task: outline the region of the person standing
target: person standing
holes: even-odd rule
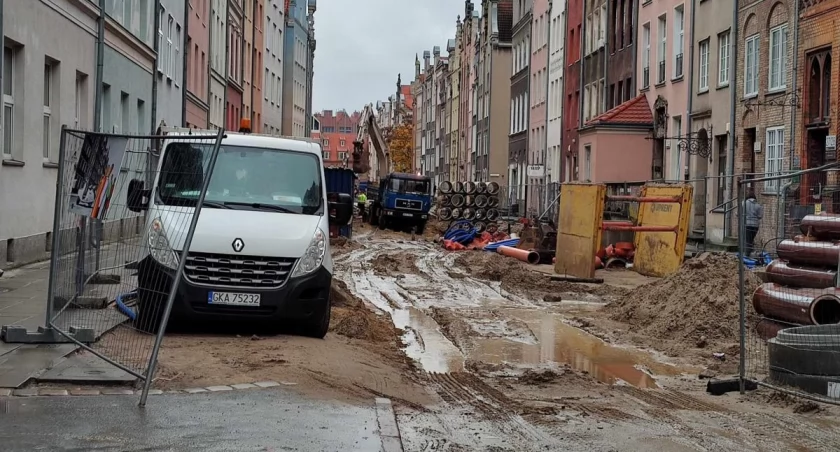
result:
[[[367,199],[366,195],[363,191],[359,190],[357,192],[357,203],[361,217],[364,221]]]
[[[758,233],[763,215],[763,206],[757,202],[755,193],[751,190],[750,190],[747,195],[744,205],[744,216],[746,233],[745,235],[746,257],[750,257],[752,255],[754,248],[754,242]]]

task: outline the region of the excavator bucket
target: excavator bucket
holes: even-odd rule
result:
[[[354,141],[353,144],[354,145],[353,156],[352,168],[354,173],[358,174],[362,174],[366,173],[370,170],[369,159],[364,150],[363,143],[360,141]]]

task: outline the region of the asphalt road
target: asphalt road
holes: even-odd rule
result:
[[[312,401],[280,389],[265,389],[188,395],[168,394],[150,396],[145,410],[136,406],[140,396],[118,396],[10,398],[0,399],[0,449],[6,452],[42,450],[57,451],[353,451],[379,451],[382,447],[374,404],[363,408],[327,401]]]

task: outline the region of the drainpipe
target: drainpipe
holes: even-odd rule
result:
[[[580,70],[578,86],[585,82],[585,71],[587,54],[585,56],[586,50],[586,38],[585,40],[587,30],[586,23],[586,12],[587,14],[586,2],[584,2],[582,10],[581,22],[582,22],[581,32],[579,38],[581,44],[579,50],[581,55],[579,72]],[[584,126],[584,105],[586,102],[585,95],[579,98],[578,113],[580,126]],[[579,141],[575,141],[575,154],[579,154],[578,152],[579,145]],[[579,168],[580,162],[580,156],[577,155],[577,163]],[[576,140],[580,139],[579,133],[580,127],[577,130],[578,134]],[[581,91],[581,95],[583,95],[584,91]]]
[[[156,55],[155,57],[154,66],[152,69],[152,84],[150,124],[150,131],[151,135],[157,135],[157,113],[158,73],[159,62],[161,57],[160,54],[159,41],[157,37],[158,30],[160,30],[161,25],[160,20],[161,0],[155,0],[154,5],[154,27],[153,32],[155,36],[153,40],[153,49]],[[149,174],[151,174],[151,167],[148,166]],[[150,161],[148,165],[152,165]]]
[[[728,162],[726,188],[725,192],[727,200],[731,200],[733,195],[734,187],[733,181],[734,171],[735,149],[734,145],[736,133],[736,110],[737,92],[736,71],[738,55],[737,51],[731,53],[732,59],[729,70],[730,76],[730,86],[729,90],[730,98],[730,122],[727,156]],[[732,17],[732,43],[738,43],[738,30],[739,26],[738,19],[739,0],[733,0]],[[724,232],[731,230],[731,225],[732,217],[731,208],[726,210],[724,222]],[[737,45],[732,45],[733,49],[737,49]]]
[[[799,57],[798,53],[799,35],[799,10],[800,0],[794,0],[794,12],[793,16],[794,26],[794,37],[793,56],[794,54],[792,73],[792,93],[796,96],[797,88],[797,80]],[[796,107],[791,106],[790,131],[790,152],[789,150],[790,158],[789,169],[793,172],[794,164],[796,125]]]
[[[101,122],[102,112],[102,98],[103,94],[102,89],[103,80],[105,27],[106,16],[105,5],[105,0],[99,0],[99,15],[97,23],[96,57],[97,63],[95,75],[95,97],[94,116],[95,130],[99,132],[103,132],[104,126]]]
[[[183,71],[182,69],[183,78],[181,82],[182,99],[181,112],[181,126],[186,127],[187,105],[187,82],[189,79],[189,73],[188,54],[193,49],[188,49],[187,45],[189,33],[189,5],[185,5],[184,22],[184,31],[182,37],[183,41],[181,45],[184,50],[183,53]]]
[[[258,2],[257,0],[253,0],[252,7],[252,47],[251,70],[251,91],[250,95],[251,99],[251,112],[250,116],[251,122],[251,130],[254,131],[258,130],[259,125],[255,121],[256,117],[255,112],[255,106],[257,101],[254,99],[256,75],[256,59],[257,51],[256,46],[257,10]]]
[[[695,16],[697,0],[692,0],[691,5],[691,27],[689,45],[688,73],[687,75],[689,88],[687,98],[687,110],[686,114],[688,135],[691,133],[693,120],[692,114],[693,108],[693,72],[694,62],[693,58],[694,54],[695,26]],[[686,151],[686,161],[689,167],[689,175],[690,173],[691,164],[689,155]],[[709,138],[714,141],[714,136]],[[707,189],[704,185],[704,191]],[[731,80],[729,84],[733,84]]]
[[[549,122],[549,109],[548,109],[550,97],[550,81],[551,77],[550,72],[551,42],[551,19],[552,1],[549,0],[546,14],[548,19],[547,24],[547,34],[546,39],[548,43],[545,50],[546,54],[546,76],[545,89],[546,97],[544,118],[545,124],[544,144],[545,148],[541,151],[543,166],[543,189],[547,190],[546,164],[547,158]],[[545,209],[545,204],[548,202],[547,195],[539,209]]]
[[[3,86],[3,82],[4,64],[5,59],[4,55],[5,53],[5,43],[1,41],[0,52],[0,86]],[[0,39],[4,39],[4,26],[3,28],[4,16],[3,12],[4,10],[4,1],[0,0]],[[0,132],[5,132],[3,128],[4,121],[2,121],[3,116],[3,112],[0,110]],[[1,137],[3,133],[0,133]]]
[[[226,129],[226,122],[228,118],[228,88],[229,66],[230,38],[229,40],[230,16],[229,12],[230,8],[230,4],[226,0],[225,5],[225,26],[223,31],[225,43],[225,52],[223,60],[224,69],[223,98],[223,113],[222,128]],[[234,130],[239,130],[235,126]]]

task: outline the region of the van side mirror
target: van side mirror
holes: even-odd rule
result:
[[[148,209],[149,198],[151,191],[144,188],[145,182],[139,179],[133,179],[129,181],[127,196],[127,206],[130,211],[136,212],[140,212]]]
[[[351,221],[353,213],[353,198],[350,194],[344,193],[328,193],[328,209],[330,222],[339,225],[346,225]]]

